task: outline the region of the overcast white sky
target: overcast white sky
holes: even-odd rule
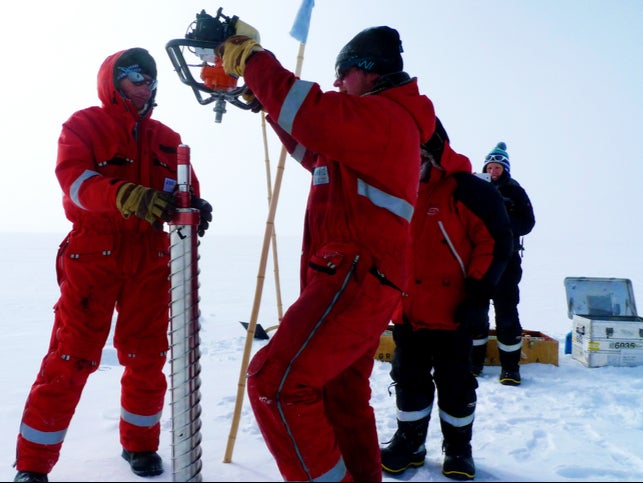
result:
[[[530,193],[538,222],[531,238],[548,237],[600,245],[601,239],[636,236],[640,224],[641,134],[643,107],[642,81],[643,3],[638,0],[542,0],[535,2],[508,0],[474,0],[430,1],[316,0],[303,62],[302,78],[317,81],[331,91],[337,51],[357,32],[369,26],[387,24],[401,31],[406,72],[418,77],[421,89],[432,99],[456,149],[469,156],[478,171],[486,154],[501,140],[507,143],[514,175]],[[301,0],[280,0],[277,4],[260,0],[160,2],[156,0],[89,2],[82,0],[34,1],[26,7],[4,2],[0,10],[0,37],[3,47],[3,74],[0,80],[0,104],[5,122],[2,133],[4,183],[2,231],[67,232],[69,225],[61,209],[60,190],[54,175],[57,138],[62,124],[75,110],[97,104],[96,73],[105,57],[118,50],[139,45],[150,50],[159,66],[159,90],[155,117],[176,129],[191,148],[194,167],[202,182],[203,194],[215,207],[214,229],[222,233],[263,234],[268,209],[266,173],[260,116],[230,106],[221,124],[215,124],[212,106],[200,106],[189,87],[180,83],[164,47],[170,39],[183,38],[188,27],[202,9],[213,15],[220,5],[226,15],[235,15],[259,29],[264,47],[273,51],[284,65],[294,70],[299,43],[288,35]],[[288,157],[277,212],[277,234],[300,235],[309,175]],[[269,129],[269,159],[274,173],[281,147]]]

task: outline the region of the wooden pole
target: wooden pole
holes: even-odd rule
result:
[[[274,231],[274,221],[283,175],[287,151],[282,145],[275,178],[274,191],[270,203],[265,230],[259,267],[254,301],[246,334],[246,338],[238,382],[235,408],[223,462],[230,464],[238,429],[245,390],[246,372],[250,357],[257,321],[267,262],[270,240]],[[296,77],[300,76],[304,56],[305,44],[300,43],[295,72]]]
[[[283,314],[283,308],[280,283],[278,258],[276,230],[273,229],[271,240],[273,259],[273,266],[275,282],[276,298],[278,317],[278,321],[281,321]],[[261,122],[264,145],[264,153],[265,157],[266,173],[268,200],[269,206],[273,197],[271,179],[272,175],[271,171],[266,128],[265,113],[261,110]],[[277,328],[278,324],[273,326],[266,329],[267,330],[271,330]]]

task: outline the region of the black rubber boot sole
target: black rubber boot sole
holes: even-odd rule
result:
[[[145,477],[150,476],[156,476],[162,474],[164,470],[163,469],[162,461],[159,455],[155,452],[131,452],[123,449],[122,456],[130,465],[132,472],[137,475]]]
[[[410,467],[420,467],[424,465],[426,456],[426,450],[424,449],[407,456],[405,455],[387,455],[384,449],[382,452],[382,469],[387,472],[393,474],[397,474],[401,473]]]

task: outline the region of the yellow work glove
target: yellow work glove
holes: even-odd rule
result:
[[[156,230],[163,230],[163,222],[171,220],[174,215],[176,208],[176,199],[172,194],[156,190],[132,183],[125,183],[119,189],[116,196],[116,205],[126,219],[133,214],[140,218],[145,220],[151,224]]]
[[[234,25],[235,35],[241,35],[249,37],[253,39],[258,42],[261,42],[260,37],[258,30],[252,26],[238,19]]]
[[[241,96],[249,107],[252,113],[257,113],[263,110],[263,107],[252,91],[246,88],[246,89],[241,95]]]
[[[243,77],[247,60],[253,53],[264,50],[256,40],[244,35],[235,35],[230,37],[216,48],[216,53],[222,60],[223,67],[226,74],[236,77]]]

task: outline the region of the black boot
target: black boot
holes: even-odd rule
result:
[[[384,471],[391,473],[399,474],[411,466],[415,467],[419,467],[424,465],[426,454],[425,444],[428,428],[429,416],[416,421],[398,421],[398,428],[389,445],[385,448],[381,448],[381,457],[382,467]]]
[[[519,363],[521,355],[521,349],[508,352],[499,347],[499,357],[501,365],[501,370],[499,378],[499,382],[504,385],[517,386],[521,384],[521,379],[519,367]]]
[[[163,468],[162,461],[159,455],[155,451],[139,452],[131,452],[123,449],[122,456],[130,465],[133,473],[139,476],[155,476],[163,473]]]
[[[462,481],[471,480],[475,478],[475,465],[471,453],[471,449],[469,448],[468,453],[450,454],[445,447],[445,457],[444,459],[442,473],[449,478]]]
[[[519,370],[513,371],[509,371],[503,369],[499,376],[499,381],[502,385],[511,386],[519,386],[521,383],[521,378]]]
[[[44,483],[48,482],[48,478],[47,474],[27,471],[18,471],[13,481],[16,482],[27,482]]]
[[[487,347],[487,343],[484,343],[480,345],[475,345],[472,347],[471,358],[471,373],[476,377],[482,375],[483,370],[486,357]]]
[[[463,427],[455,427],[441,420],[441,425],[444,439],[443,442],[443,451],[445,455],[443,464],[442,473],[449,478],[456,480],[472,480],[475,476],[475,466],[472,454],[471,444],[472,430],[472,423]]]

